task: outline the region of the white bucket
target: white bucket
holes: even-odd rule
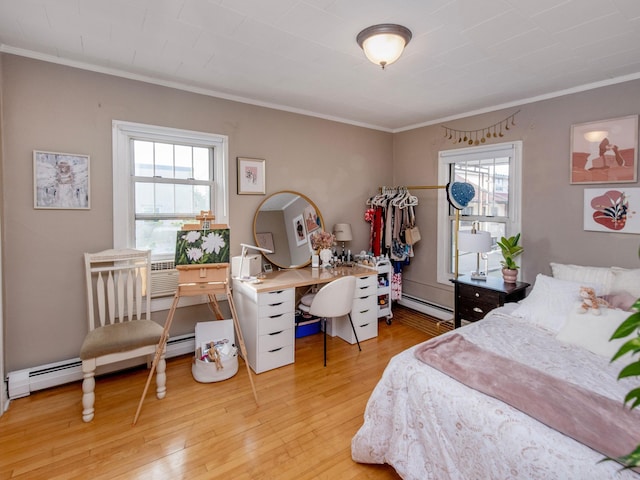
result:
[[[202,383],[208,383],[220,381],[227,379],[235,375],[238,370],[238,361],[237,350],[235,347],[235,339],[233,321],[232,319],[206,322],[198,322],[195,327],[195,337],[196,353],[192,367],[192,373],[195,380]],[[197,353],[206,343],[213,342],[223,341],[226,340],[229,348],[225,349],[230,351],[228,355],[221,352],[220,357],[222,368],[214,362],[209,362],[199,359]]]

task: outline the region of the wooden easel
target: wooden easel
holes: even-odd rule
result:
[[[256,404],[258,405],[258,399],[249,364],[245,344],[238,320],[229,282],[229,263],[221,263],[217,264],[185,265],[177,266],[179,274],[178,286],[159,342],[157,346],[152,365],[133,421],[133,426],[137,422],[143,403],[156,367],[165,349],[174,315],[179,302],[180,297],[207,295],[218,321],[224,318],[217,302],[216,294],[225,294],[228,300],[238,345],[245,363]]]

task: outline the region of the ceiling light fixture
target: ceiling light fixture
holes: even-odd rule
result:
[[[411,31],[403,26],[395,24],[379,24],[367,28],[361,31],[357,36],[357,42],[362,49],[369,60],[375,64],[380,65],[384,70],[386,66],[395,62],[401,55],[404,49],[411,39],[412,35]]]

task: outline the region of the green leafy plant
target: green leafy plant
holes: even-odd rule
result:
[[[621,339],[632,335],[632,338],[623,344],[612,358],[612,362],[629,352],[634,356],[640,351],[640,298],[632,306],[634,311],[617,329],[610,339]],[[640,466],[640,444],[633,451],[626,455],[608,460],[614,460],[629,468]],[[640,376],[640,358],[625,366],[618,375],[618,379],[629,377],[635,377]],[[631,390],[626,396],[624,400],[625,405],[630,404],[631,409],[636,408],[640,403],[640,387]]]
[[[520,233],[515,235],[508,238],[503,236],[496,244],[500,247],[503,258],[501,265],[505,268],[513,270],[519,269],[519,265],[517,265],[514,259],[524,252],[523,246],[518,245],[520,238]]]
[[[629,377],[636,377],[640,376],[640,358],[636,357],[640,350],[640,298],[632,306],[633,313],[619,326],[613,334],[610,340],[617,339],[622,339],[631,336],[633,337],[625,342],[613,356],[611,362],[615,361],[624,355],[630,352],[635,360],[630,363],[623,368],[618,375],[618,379]],[[640,467],[640,445],[637,445],[635,449],[628,454],[617,458],[608,458],[604,460],[614,460],[629,468]],[[640,405],[640,387],[631,390],[626,396],[624,400],[625,405],[630,404],[630,409],[633,409]]]

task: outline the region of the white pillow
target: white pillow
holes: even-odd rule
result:
[[[584,282],[591,284],[599,285],[601,287],[595,291],[598,296],[608,294],[612,292],[613,274],[610,267],[600,267],[584,266],[568,264],[550,263],[553,277],[562,280],[577,282]]]
[[[567,343],[580,346],[594,353],[611,359],[623,344],[631,338],[628,337],[619,339],[609,340],[620,324],[630,316],[630,312],[614,309],[600,308],[601,315],[594,315],[590,313],[578,313],[580,303],[576,303],[574,308],[568,315],[565,324],[555,337]]]
[[[612,277],[611,293],[616,293],[627,292],[635,298],[640,298],[640,269],[626,269],[618,267],[611,267]]]
[[[526,298],[519,302],[519,306],[512,312],[513,316],[522,318],[535,325],[556,333],[562,328],[569,313],[580,298],[579,292],[581,286],[594,286],[583,282],[574,282],[556,279],[542,274],[538,274],[531,292]]]

